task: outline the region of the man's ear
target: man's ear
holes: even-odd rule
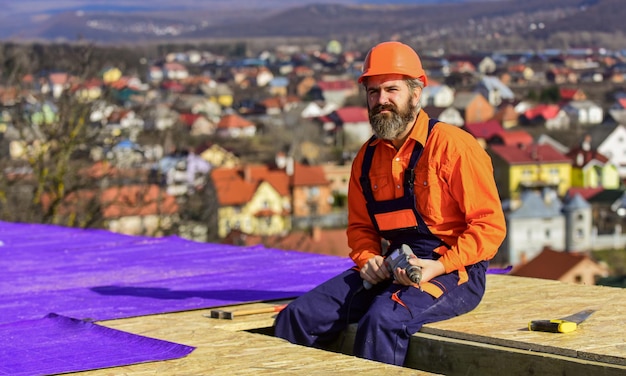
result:
[[[417,87],[413,92],[413,105],[416,106],[420,103],[422,91],[422,89],[421,87]]]

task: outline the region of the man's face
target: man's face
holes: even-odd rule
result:
[[[418,93],[411,92],[401,75],[381,75],[368,77],[366,85],[367,93],[367,99],[369,119],[374,133],[381,139],[390,140],[398,139],[405,135],[408,127],[414,122],[419,108],[417,100],[419,97]]]

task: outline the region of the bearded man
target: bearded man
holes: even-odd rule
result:
[[[361,148],[353,161],[348,196],[348,243],[355,266],[297,298],[278,314],[275,324],[275,335],[294,343],[320,348],[336,340],[349,323],[358,323],[352,354],[364,358],[397,365],[404,365],[410,339],[424,324],[450,318],[470,311],[478,305],[484,294],[488,261],[494,257],[506,234],[504,214],[494,179],[491,159],[473,136],[457,127],[430,118],[420,107],[421,90],[427,85],[427,77],[417,53],[408,45],[398,42],[383,42],[369,50],[359,81],[365,89],[370,122],[374,135]],[[389,262],[385,257],[407,247],[405,263]],[[407,272],[410,266],[419,268],[421,272],[418,280]]]

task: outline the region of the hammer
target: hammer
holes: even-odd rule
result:
[[[232,320],[236,316],[241,316],[257,314],[265,313],[280,312],[287,304],[275,306],[268,307],[252,308],[230,311],[222,309],[211,310],[210,315],[211,318],[222,319],[227,319]],[[208,315],[204,315],[208,317]]]

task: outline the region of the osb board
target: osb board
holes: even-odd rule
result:
[[[424,326],[421,332],[440,336],[496,345],[618,365],[626,365],[626,289],[610,287],[573,285],[556,281],[500,275],[488,275],[487,290],[482,302],[474,311],[456,318]],[[548,333],[527,331],[528,321],[540,319],[555,319],[567,316],[586,309],[597,310],[572,333]]]
[[[191,354],[183,358],[165,361],[75,373],[75,375],[93,376],[112,375],[140,376],[149,375],[353,375],[432,375],[434,374],[370,361],[346,355],[295,345],[274,337],[243,331],[249,329],[272,326],[274,314],[265,314],[237,317],[233,320],[224,320],[205,317],[212,310],[208,309],[175,313],[99,322],[102,325],[138,334],[197,347]],[[255,307],[268,305],[263,303],[245,305]],[[221,307],[234,310],[242,307]]]

